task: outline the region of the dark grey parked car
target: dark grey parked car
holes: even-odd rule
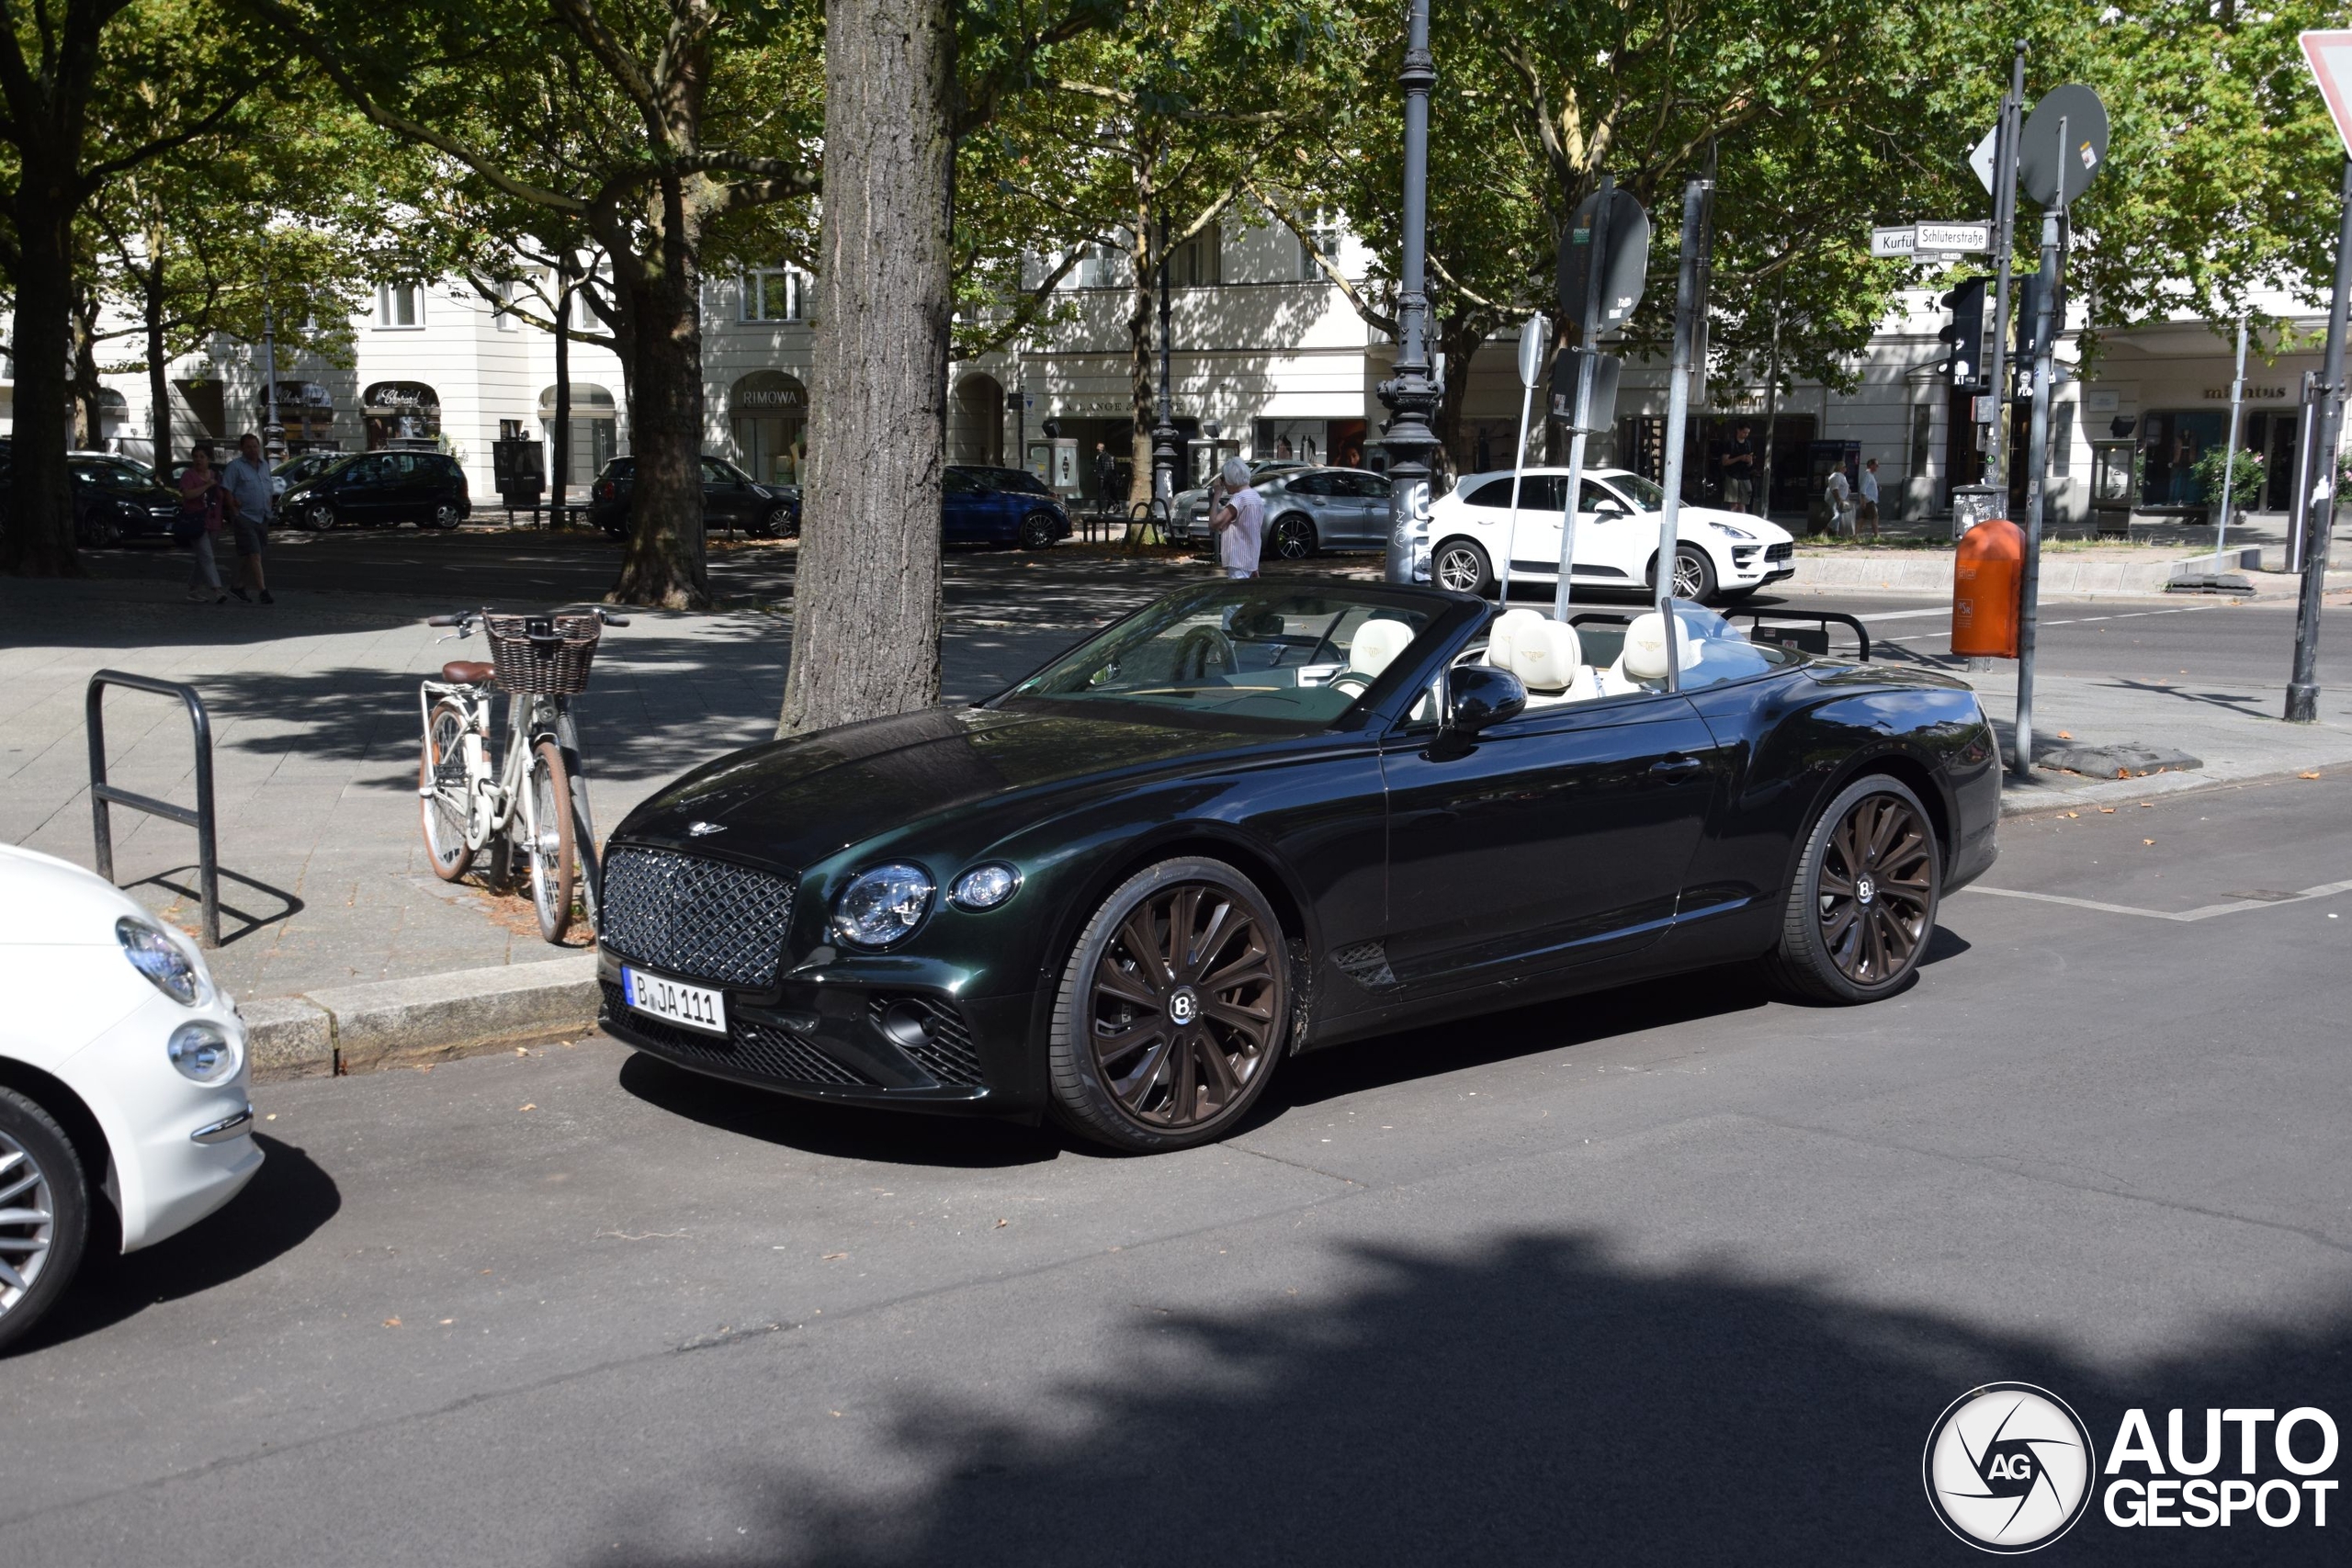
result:
[[[1278,471],[1258,480],[1252,487],[1265,502],[1262,555],[1287,559],[1304,558],[1323,550],[1377,550],[1385,548],[1389,528],[1390,486],[1385,476],[1359,468],[1309,468]],[[1176,513],[1183,536],[1193,545],[1206,546],[1212,537],[1208,523],[1208,491],[1188,491],[1176,498]]]

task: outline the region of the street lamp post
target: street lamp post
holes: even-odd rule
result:
[[[1440,390],[1431,378],[1426,344],[1428,307],[1424,277],[1429,97],[1437,78],[1430,45],[1430,0],[1410,0],[1408,44],[1399,80],[1404,91],[1404,164],[1398,310],[1398,350],[1392,378],[1381,385],[1378,395],[1392,415],[1384,432],[1391,491],[1390,529],[1385,575],[1390,582],[1410,582],[1425,578],[1428,571],[1427,525],[1431,472],[1430,457],[1439,444],[1428,422],[1440,402]]]
[[[1166,540],[1172,525],[1173,477],[1180,455],[1178,445],[1180,434],[1172,420],[1170,316],[1167,218],[1163,209],[1159,220],[1158,264],[1159,301],[1159,376],[1153,441],[1152,511]]]

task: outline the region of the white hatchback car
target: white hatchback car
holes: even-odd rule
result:
[[[180,1232],[225,1204],[255,1173],[265,1156],[253,1136],[243,1023],[191,943],[92,873],[42,853],[0,844],[0,992],[10,1003],[0,1014],[0,1347],[23,1335],[62,1293],[80,1262],[101,1194],[119,1219],[121,1249],[131,1252]]]
[[[1523,472],[1516,525],[1512,515],[1512,473],[1471,474],[1430,507],[1431,580],[1443,588],[1488,595],[1496,591],[1499,563],[1508,559],[1511,580],[1553,585],[1557,579],[1566,469],[1543,467]],[[1679,598],[1728,604],[1794,574],[1793,540],[1787,531],[1757,516],[1685,503],[1679,510],[1674,590]],[[1588,469],[1577,515],[1574,584],[1642,592],[1653,583],[1664,491],[1652,481],[1622,468]]]

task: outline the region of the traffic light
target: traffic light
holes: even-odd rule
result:
[[[2016,358],[2021,367],[2030,367],[2040,350],[2038,329],[2042,277],[2039,272],[2018,274],[2014,308]],[[2022,367],[2018,372],[2021,381],[2029,372]]]
[[[1939,303],[1952,313],[1952,321],[1939,331],[1939,339],[1951,347],[1946,368],[1954,387],[1981,388],[1986,380],[1984,355],[1985,291],[1988,278],[1975,277],[1966,279],[1941,297]]]

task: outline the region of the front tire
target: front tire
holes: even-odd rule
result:
[[[453,530],[458,527],[463,520],[463,511],[456,502],[445,501],[436,504],[432,514],[429,525],[439,530]]]
[[[577,871],[573,828],[573,804],[569,773],[560,747],[550,740],[541,740],[535,746],[526,786],[530,789],[537,838],[525,846],[530,885],[543,940],[551,944],[560,943],[571,921]]]
[[[768,510],[762,518],[761,530],[763,536],[773,538],[784,538],[797,532],[793,524],[791,509],[787,506],[778,505]]]
[[[1317,553],[1319,543],[1317,531],[1311,519],[1302,514],[1294,513],[1281,518],[1274,525],[1272,537],[1275,554],[1282,559],[1295,560],[1309,558]]]
[[[1034,551],[1050,548],[1056,541],[1058,521],[1049,513],[1038,512],[1026,516],[1020,525],[1019,541],[1021,548]]]
[[[1077,940],[1060,987],[1047,1042],[1052,1115],[1077,1135],[1127,1153],[1167,1152],[1214,1141],[1231,1133],[1264,1092],[1287,1042],[1290,1000],[1288,944],[1272,906],[1246,875],[1219,860],[1187,857],[1160,862],[1130,878],[1105,899]]]
[[[1939,900],[1941,856],[1931,818],[1915,793],[1897,778],[1872,773],[1847,786],[1825,808],[1808,839],[1785,908],[1781,939],[1768,961],[1775,978],[1791,992],[1812,999],[1848,1004],[1873,1001],[1894,993],[1912,978],[1933,931]]]
[[[1444,541],[1432,559],[1431,575],[1438,586],[1453,591],[1484,596],[1492,592],[1496,581],[1487,552],[1476,543],[1466,539],[1456,538]]]
[[[1712,561],[1702,547],[1682,543],[1677,547],[1673,586],[1674,597],[1699,604],[1706,604],[1715,592],[1718,580]],[[1656,561],[1654,557],[1646,579],[1646,585],[1654,595],[1656,588]]]
[[[322,532],[332,530],[336,525],[338,519],[334,506],[325,502],[319,502],[310,505],[298,514],[297,526],[306,531]]]
[[[84,1253],[90,1223],[90,1190],[81,1160],[59,1123],[40,1104],[14,1091],[0,1088],[0,1348],[29,1331],[69,1286]]]

